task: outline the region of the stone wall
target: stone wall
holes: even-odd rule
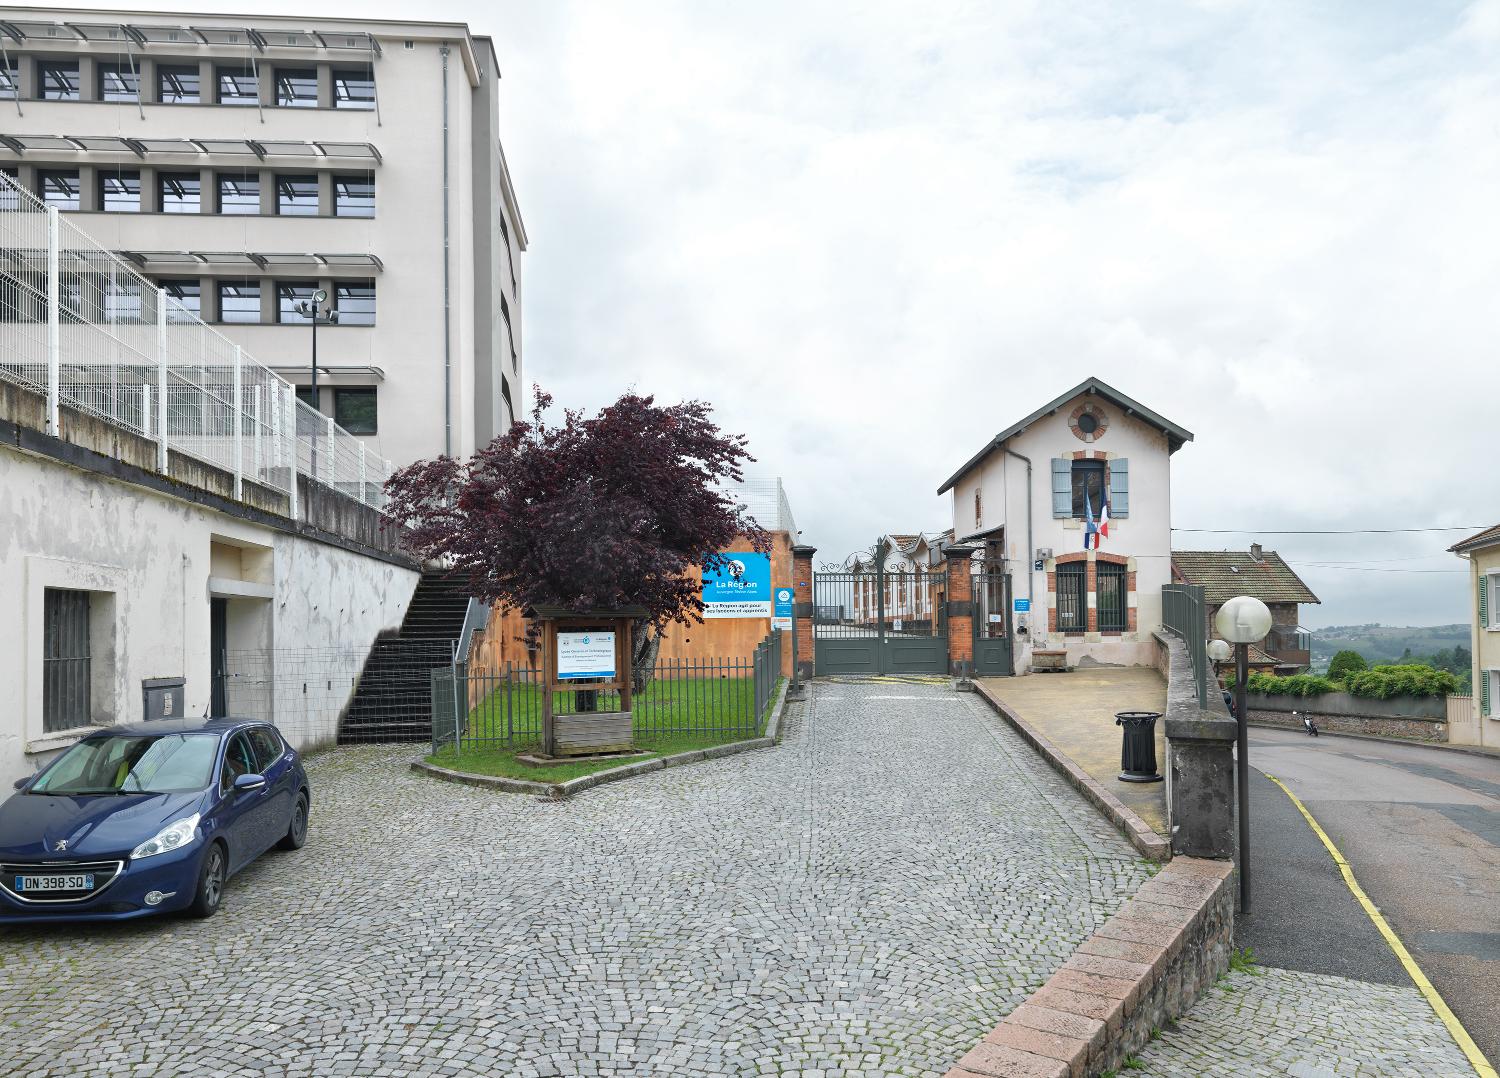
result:
[[[1257,708],[1253,705],[1248,708],[1251,724],[1257,726],[1304,730],[1302,715],[1310,715],[1320,731],[1335,733],[1351,733],[1427,742],[1444,743],[1448,742],[1448,727],[1444,721],[1429,719],[1401,719],[1332,715],[1301,707],[1294,716],[1290,711],[1274,711]]]
[[[1345,693],[1327,693],[1309,697],[1279,696],[1249,693],[1246,699],[1251,724],[1303,730],[1302,715],[1310,715],[1318,727],[1329,732],[1364,734],[1430,742],[1447,742],[1448,736],[1446,700],[1440,697],[1405,697],[1387,700],[1366,699]]]
[[[1232,749],[1239,727],[1229,714],[1217,689],[1210,690],[1207,707],[1200,708],[1190,659],[1185,644],[1170,632],[1160,631],[1155,634],[1159,669],[1165,668],[1168,687],[1165,735],[1167,748],[1166,789],[1169,840],[1173,856],[1232,858],[1235,850],[1235,782]]]

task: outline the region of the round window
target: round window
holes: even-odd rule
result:
[[[1099,425],[1098,419],[1093,413],[1085,412],[1078,417],[1077,424],[1079,431],[1086,435],[1091,435],[1097,432]]]

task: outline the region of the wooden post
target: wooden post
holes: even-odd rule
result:
[[[619,631],[617,635],[617,676],[621,682],[620,699],[620,711],[628,713],[632,711],[633,687],[633,660],[632,623],[631,619],[622,619],[619,624]]]

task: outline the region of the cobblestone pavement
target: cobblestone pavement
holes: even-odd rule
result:
[[[626,780],[558,804],[452,785],[407,771],[412,747],[344,749],[313,759],[314,807],[310,843],[299,853],[271,853],[232,882],[215,919],[0,932],[0,1071],[32,1075],[317,1074],[736,1076],[939,1075],[1059,965],[1149,875],[1149,867],[1027,747],[971,696],[926,683],[817,683],[810,703],[790,709],[783,746]]]
[[[1474,1070],[1415,986],[1374,984],[1333,976],[1264,968],[1253,972],[1233,972],[1204,995],[1186,1016],[1138,1055],[1143,1067],[1132,1074],[1178,1078],[1208,1078],[1273,1076],[1303,1078],[1472,1078]]]

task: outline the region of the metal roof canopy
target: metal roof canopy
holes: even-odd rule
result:
[[[130,42],[142,46],[184,44],[254,48],[260,52],[268,48],[300,48],[362,52],[377,56],[382,55],[382,49],[374,35],[366,31],[288,30],[262,30],[249,27],[169,26],[155,24],[59,22],[28,20],[0,21],[0,32],[23,44],[30,40],[70,41],[79,40],[93,43]]]
[[[19,155],[31,150],[59,150],[131,153],[139,157],[150,155],[253,155],[257,157],[299,157],[380,164],[383,160],[377,148],[368,143],[324,142],[308,142],[285,140],[160,138],[154,137],[93,136],[18,134],[0,134],[0,143]]]
[[[117,253],[139,266],[224,266],[240,269],[258,268],[264,270],[280,268],[335,269],[349,269],[378,272],[383,270],[383,262],[373,254],[349,253],[309,253],[287,252],[273,253],[241,252],[169,251],[125,251]]]
[[[1133,416],[1164,433],[1168,439],[1169,455],[1194,438],[1191,432],[1169,421],[1095,377],[1090,377],[1025,418],[994,436],[986,446],[948,479],[936,492],[941,495],[953,487],[961,477],[977,465],[991,452],[1012,437],[1023,432],[1039,419],[1056,413],[1068,402],[1081,395],[1098,396],[1122,409],[1126,415]]]

